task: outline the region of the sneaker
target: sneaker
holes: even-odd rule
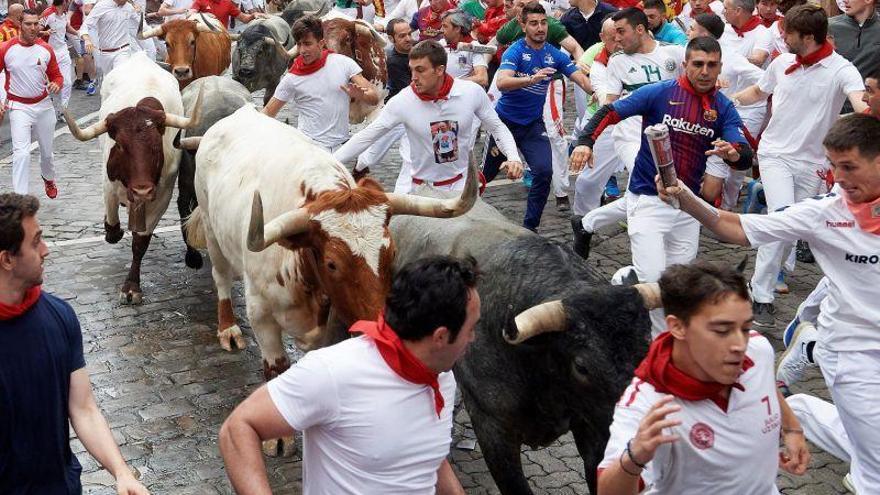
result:
[[[64,123],[65,121],[64,116],[62,112],[56,112],[56,121],[59,123]]]
[[[89,96],[94,96],[97,90],[96,83],[93,81],[88,84],[88,85],[86,89],[86,95]]]
[[[54,180],[49,180],[43,179],[45,192],[48,198],[53,199],[57,198],[58,190]]]
[[[606,184],[604,193],[606,202],[610,203],[620,197],[620,190],[618,184],[617,177],[613,175],[609,179]]]
[[[522,182],[524,186],[528,189],[532,188],[533,176],[531,172],[531,171],[527,169],[525,171],[523,175]]]
[[[573,215],[570,219],[573,235],[573,249],[575,253],[584,259],[588,259],[590,250],[590,244],[592,233],[585,230],[582,223],[583,216],[579,215]]]
[[[847,473],[842,480],[842,484],[851,494],[857,495],[857,492],[853,483],[851,473]]]
[[[775,292],[779,294],[787,294],[791,291],[785,281],[785,272],[780,269],[775,286]]]
[[[796,329],[801,323],[799,316],[795,316],[795,318],[790,322],[786,328],[783,333],[783,343],[785,348],[789,347],[793,338]]]
[[[72,85],[72,89],[79,90],[83,90],[87,89],[87,83],[80,79],[76,79]]]
[[[753,324],[764,329],[770,329],[775,328],[775,308],[772,303],[765,303],[753,302]]]
[[[561,197],[556,197],[556,205],[557,211],[561,212],[565,212],[570,211],[570,204],[568,196],[563,196]]]
[[[796,247],[796,258],[798,262],[806,263],[811,264],[815,263],[815,259],[810,249],[809,244],[805,241],[798,241]]]
[[[813,324],[809,322],[803,322],[796,327],[791,343],[783,353],[779,361],[776,372],[776,380],[788,387],[801,380],[808,367],[816,365],[809,359],[810,351],[810,345],[814,343],[818,336],[818,332]]]

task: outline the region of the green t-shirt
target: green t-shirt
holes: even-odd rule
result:
[[[514,19],[509,21],[496,32],[496,39],[500,45],[509,45],[520,38],[524,37],[524,32],[518,21]],[[558,47],[562,40],[569,36],[566,29],[555,17],[547,16],[548,25],[547,42]]]
[[[604,43],[600,42],[591,46],[586,50],[578,62],[583,65],[586,65],[591,67],[595,59],[604,47]],[[597,101],[590,103],[586,109],[586,115],[594,115],[598,110],[599,106]]]
[[[485,15],[486,7],[478,0],[469,0],[460,6],[460,9],[465,12],[479,20],[485,20]]]

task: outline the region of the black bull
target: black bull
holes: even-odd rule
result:
[[[650,337],[650,319],[638,291],[631,287],[615,287],[607,284],[571,250],[507,222],[495,209],[480,201],[467,215],[441,224],[430,219],[395,218],[391,223],[392,233],[399,248],[396,266],[430,254],[473,255],[483,274],[478,288],[482,302],[482,315],[473,344],[453,369],[488,467],[502,494],[532,494],[520,461],[521,444],[543,448],[571,430],[583,463],[591,493],[596,493],[596,470],[607,442],[614,406],[647,350]],[[562,300],[566,316],[565,328],[558,332],[539,334],[517,345],[506,342],[504,333],[515,334],[514,317],[531,307],[552,300]]]

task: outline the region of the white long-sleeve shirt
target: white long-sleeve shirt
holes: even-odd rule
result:
[[[86,18],[81,29],[81,34],[88,34],[93,40],[98,39],[98,48],[102,50],[109,50],[116,49],[131,43],[133,33],[135,33],[139,22],[139,15],[131,4],[126,3],[121,6],[117,5],[114,0],[99,0]]]
[[[52,48],[39,37],[32,45],[22,45],[20,37],[16,37],[0,46],[0,72],[5,72],[5,97],[16,104],[35,104],[47,98],[47,81],[55,82],[59,87],[63,84],[63,77],[60,71]]]
[[[474,142],[474,133],[480,127],[473,124],[478,118],[489,130],[508,160],[520,161],[515,142],[510,132],[497,115],[485,91],[478,85],[470,81],[455,79],[447,100],[425,101],[418,98],[411,87],[406,87],[388,101],[376,120],[352,138],[334,153],[334,157],[342,163],[352,162],[374,142],[398,125],[403,125],[410,143],[413,178],[431,182],[448,180],[459,174],[466,175],[469,164],[470,145]],[[362,169],[374,164],[360,162],[357,169]],[[454,142],[450,143],[449,133],[454,134]]]

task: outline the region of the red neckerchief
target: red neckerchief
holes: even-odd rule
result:
[[[349,329],[350,333],[360,332],[374,341],[380,354],[388,366],[399,376],[405,380],[415,384],[428,386],[433,390],[435,409],[439,418],[445,403],[439,388],[438,374],[430,370],[415,356],[407,349],[395,331],[384,322],[384,313],[380,313],[377,321],[359,320]]]
[[[853,215],[860,229],[869,233],[876,235],[880,235],[880,197],[869,203],[852,203],[849,199],[845,191],[842,191],[847,207]]]
[[[291,74],[303,76],[311,74],[323,68],[326,62],[328,55],[333,52],[330,50],[324,49],[318,59],[311,63],[307,64],[305,63],[302,55],[298,56],[294,61],[289,70]]]
[[[41,17],[47,17],[51,15],[56,12],[57,12],[57,10],[54,5],[53,5],[44,10],[42,14],[41,13]]]
[[[727,411],[728,399],[721,395],[722,390],[730,386],[715,382],[706,382],[698,380],[688,375],[676,367],[672,362],[673,338],[671,333],[667,331],[658,336],[651,344],[647,355],[635,371],[635,376],[652,385],[658,393],[671,394],[681,399],[689,401],[711,400],[723,410]],[[752,367],[755,363],[746,355],[742,365],[743,372]],[[736,383],[731,386],[744,391],[742,384]]]
[[[694,89],[686,75],[681,75],[678,79],[678,84],[686,91],[691,94],[700,98],[701,106],[704,111],[712,111],[712,104],[717,88],[712,88],[714,89],[707,93],[699,93]]]
[[[423,101],[432,101],[445,100],[447,99],[453,84],[454,80],[447,72],[444,77],[444,81],[441,86],[440,90],[436,96],[427,95],[419,92],[416,88],[414,83],[411,83],[411,87],[416,96]]]
[[[462,37],[462,39],[458,42],[452,43],[448,43],[448,46],[450,50],[455,50],[458,48],[458,44],[461,43],[471,43],[473,42],[473,38],[468,34],[468,35]]]
[[[774,14],[774,17],[770,19],[765,19],[767,18],[760,17],[761,23],[767,28],[768,28],[772,27],[773,23],[782,19],[784,17],[778,14]]]
[[[753,15],[742,27],[738,28],[734,26],[731,26],[740,38],[744,37],[744,34],[753,30],[757,27],[762,24],[761,16]]]
[[[796,57],[796,61],[785,70],[785,74],[787,75],[795,71],[802,66],[810,66],[833,54],[834,52],[833,46],[826,39],[822,44],[818,50],[804,57],[797,55]]]
[[[41,286],[36,286],[27,290],[23,299],[22,302],[16,305],[9,305],[0,303],[0,320],[9,320],[20,316],[26,312],[39,300],[41,293]]]
[[[594,62],[599,62],[607,67],[609,61],[610,55],[606,47],[603,47],[599,54],[595,57]]]

